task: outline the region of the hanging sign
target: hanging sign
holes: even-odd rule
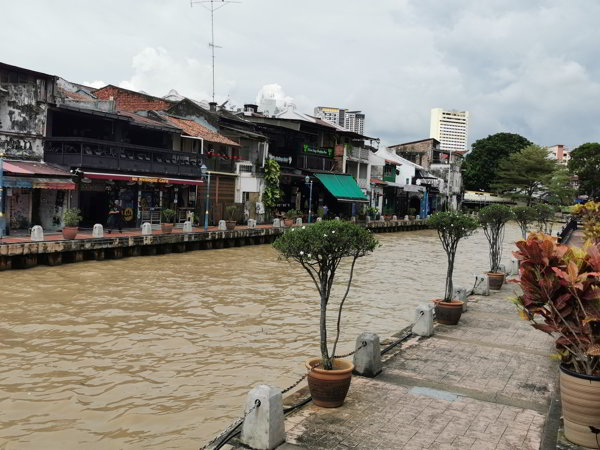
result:
[[[334,152],[332,148],[321,148],[312,146],[305,144],[303,148],[303,153],[307,154],[324,157],[329,157],[329,158],[333,157]]]

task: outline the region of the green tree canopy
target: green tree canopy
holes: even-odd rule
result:
[[[545,200],[555,205],[562,205],[569,206],[574,203],[576,191],[571,185],[571,175],[568,170],[564,165],[560,165],[556,164],[556,169],[545,185],[547,194]]]
[[[548,153],[546,149],[532,144],[512,154],[507,158],[499,162],[498,169],[496,175],[496,180],[492,185],[492,189],[508,194],[512,197],[523,198],[527,200],[527,206],[530,206],[534,195],[543,192],[548,192],[546,187],[550,182],[551,178],[554,174],[556,169],[556,162],[548,158]]]
[[[280,182],[280,165],[274,160],[268,160],[265,165],[265,173],[264,177],[265,181],[265,187],[262,195],[264,206],[269,209],[273,209],[277,204],[281,197]]]
[[[486,138],[480,139],[473,143],[471,152],[466,157],[462,165],[463,179],[465,189],[472,190],[489,190],[491,184],[496,178],[496,173],[499,161],[505,158],[527,146],[532,144],[529,140],[517,134],[509,133],[497,133]]]
[[[578,176],[579,179],[580,191],[594,198],[600,195],[600,143],[585,143],[572,151],[570,160],[568,163],[568,167],[571,172]]]

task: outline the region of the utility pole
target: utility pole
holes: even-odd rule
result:
[[[192,8],[194,4],[198,4],[207,10],[211,13],[211,41],[208,46],[211,47],[212,57],[212,101],[215,102],[215,48],[222,48],[222,47],[215,45],[214,36],[214,12],[231,3],[241,3],[240,1],[230,0],[190,0],[190,5]]]

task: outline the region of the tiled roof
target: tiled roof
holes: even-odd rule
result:
[[[90,95],[86,95],[82,93],[69,91],[65,89],[61,88],[58,88],[58,92],[65,98],[74,100],[79,101],[91,101],[89,102],[95,101],[95,100],[91,94]]]
[[[27,161],[5,160],[4,163],[4,171],[12,174],[21,175],[46,175],[53,176],[72,177],[71,173],[62,169],[57,168],[42,162]]]
[[[125,116],[131,118],[133,121],[142,126],[148,126],[160,128],[169,130],[175,132],[183,129],[176,125],[174,126],[155,120],[149,118],[132,112],[124,111],[119,111],[116,113],[120,116]]]
[[[239,146],[239,144],[226,137],[203,126],[192,120],[179,118],[164,114],[165,115],[160,115],[171,124],[183,130],[185,134],[190,136],[199,137],[210,142],[233,146]]]

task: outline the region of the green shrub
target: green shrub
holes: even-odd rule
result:
[[[81,214],[80,216],[81,211],[76,208],[71,208],[64,211],[63,219],[65,227],[77,227],[82,219]]]

